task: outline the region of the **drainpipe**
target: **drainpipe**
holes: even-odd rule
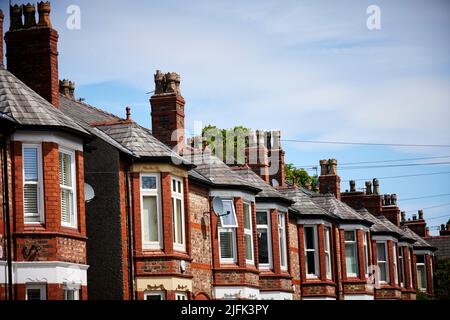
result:
[[[128,242],[127,240],[128,250],[128,271],[129,275],[128,284],[130,295],[130,300],[134,300],[135,296],[134,285],[134,279],[133,256],[133,242],[132,223],[131,206],[130,195],[129,168],[129,164],[125,168],[125,176],[126,198],[126,202],[127,234]]]
[[[332,223],[333,236],[334,240],[334,246],[333,251],[335,252],[334,257],[334,264],[333,262],[335,276],[334,278],[336,285],[336,300],[341,300],[340,297],[340,290],[339,283],[342,283],[341,279],[339,279],[339,270],[340,266],[338,264],[338,258],[337,254],[341,256],[341,263],[342,265],[342,255],[341,255],[342,249],[340,246],[340,235],[339,228],[336,226],[338,236],[336,239],[336,230],[333,230],[335,227]],[[338,253],[336,249],[338,242],[340,249]]]
[[[4,219],[6,226],[6,232],[7,254],[7,269],[8,279],[7,284],[8,290],[7,292],[8,300],[13,300],[13,290],[12,267],[12,248],[11,241],[12,241],[10,225],[10,208],[9,187],[8,170],[7,147],[6,137],[5,140],[1,143],[3,163],[4,191],[4,199],[3,204],[5,219]]]

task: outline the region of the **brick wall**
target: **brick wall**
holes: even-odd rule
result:
[[[192,251],[192,265],[191,265],[193,277],[193,291],[194,297],[212,296],[212,266],[211,243],[211,225],[210,216],[211,212],[209,198],[209,190],[201,186],[191,183],[189,186],[189,198],[190,214],[191,228],[190,228]]]

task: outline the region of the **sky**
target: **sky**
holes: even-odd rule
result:
[[[199,124],[229,128],[240,125],[256,129],[281,129],[282,140],[305,140],[413,144],[450,144],[450,2],[443,0],[349,1],[250,0],[246,1],[174,1],[52,0],[52,24],[59,33],[59,76],[77,82],[76,95],[91,104],[125,118],[125,106],[131,106],[133,119],[145,127],[151,127],[149,97],[154,88],[153,75],[156,69],[180,73],[181,77],[181,91],[186,101],[186,121],[187,135],[192,135]],[[409,217],[423,207],[428,225],[433,228],[450,219],[450,168],[449,164],[353,169],[346,167],[346,163],[436,157],[440,158],[380,163],[376,165],[422,164],[450,161],[450,147],[400,147],[315,144],[283,141],[287,162],[306,167],[317,165],[320,159],[336,158],[341,166],[337,168],[345,191],[349,179],[358,179],[356,188],[363,188],[365,179],[379,178],[382,193],[397,193],[400,207]],[[367,9],[371,4],[380,7],[380,29],[370,30],[367,26]],[[69,28],[67,22],[74,22],[71,8],[75,4],[80,10],[80,28]],[[439,173],[433,175],[386,179],[382,177]],[[2,10],[8,13],[8,1],[0,0]],[[5,30],[10,23],[6,16]],[[437,196],[412,200],[424,196]]]

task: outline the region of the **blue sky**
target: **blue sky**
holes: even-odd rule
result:
[[[59,34],[59,78],[68,78],[77,82],[77,96],[85,98],[87,102],[124,117],[126,106],[131,106],[134,119],[143,126],[150,127],[149,92],[153,90],[153,74],[156,69],[179,72],[182,77],[182,93],[186,100],[186,127],[192,132],[195,121],[229,128],[238,125],[263,129],[281,129],[283,139],[348,141],[385,143],[428,144],[450,144],[450,92],[450,2],[444,0],[348,1],[116,1],[52,0],[52,21]],[[340,163],[441,156],[450,156],[450,148],[416,148],[319,145],[284,142],[287,161],[299,165],[316,165],[321,158],[336,158]],[[380,180],[382,193],[398,193],[401,209],[407,211],[450,203],[450,196],[410,200],[401,200],[414,197],[450,193],[449,173],[438,175]],[[440,172],[450,172],[449,164],[425,166],[339,170],[342,180]],[[437,226],[450,218],[450,206],[424,210],[429,226]],[[70,30],[66,27],[67,9],[73,3],[81,8],[81,30]],[[373,3],[381,8],[381,30],[368,30],[366,8]],[[420,161],[408,161],[390,164],[449,161],[450,157]],[[7,1],[1,0],[1,8],[7,13]],[[359,181],[357,187],[363,187],[364,181]],[[343,182],[343,190],[349,183]]]

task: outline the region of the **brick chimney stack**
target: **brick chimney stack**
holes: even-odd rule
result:
[[[185,144],[185,128],[184,124],[185,112],[184,114],[185,101],[180,92],[180,86],[181,76],[175,73],[168,73],[164,74],[157,70],[154,76],[155,82],[155,89],[154,94],[150,99],[152,123],[152,133],[156,138],[175,150],[178,153],[182,154]]]
[[[7,65],[8,70],[56,107],[60,105],[59,92],[58,65],[58,51],[57,47],[58,39],[58,32],[52,28],[50,17],[51,6],[49,2],[38,2],[37,6],[38,16],[38,21],[36,24],[36,9],[33,3],[21,6],[18,5],[10,6],[10,26],[9,31],[5,34]]]
[[[337,159],[330,159],[328,160],[320,160],[321,174],[319,177],[319,187],[320,193],[325,194],[329,193],[334,194],[337,199],[341,201],[341,197],[340,184],[341,180],[337,173]]]
[[[426,237],[427,235],[427,226],[425,221],[424,218],[423,210],[419,210],[418,213],[418,217],[414,214],[412,220],[405,221],[404,224],[417,234],[422,237]]]
[[[245,148],[245,161],[247,166],[258,175],[267,183],[270,184],[269,165],[269,159],[268,157],[269,151],[266,146],[267,142],[266,138],[267,136],[264,131],[256,130],[256,137],[253,135],[253,131],[249,133],[249,146]]]
[[[273,139],[273,144],[270,145],[269,151],[270,167],[269,166],[270,180],[271,184],[275,187],[277,186],[281,188],[286,188],[285,177],[285,163],[284,156],[285,158],[285,153],[281,146],[281,133],[279,130],[275,130],[271,136]],[[276,181],[277,185],[273,185],[272,181]]]

